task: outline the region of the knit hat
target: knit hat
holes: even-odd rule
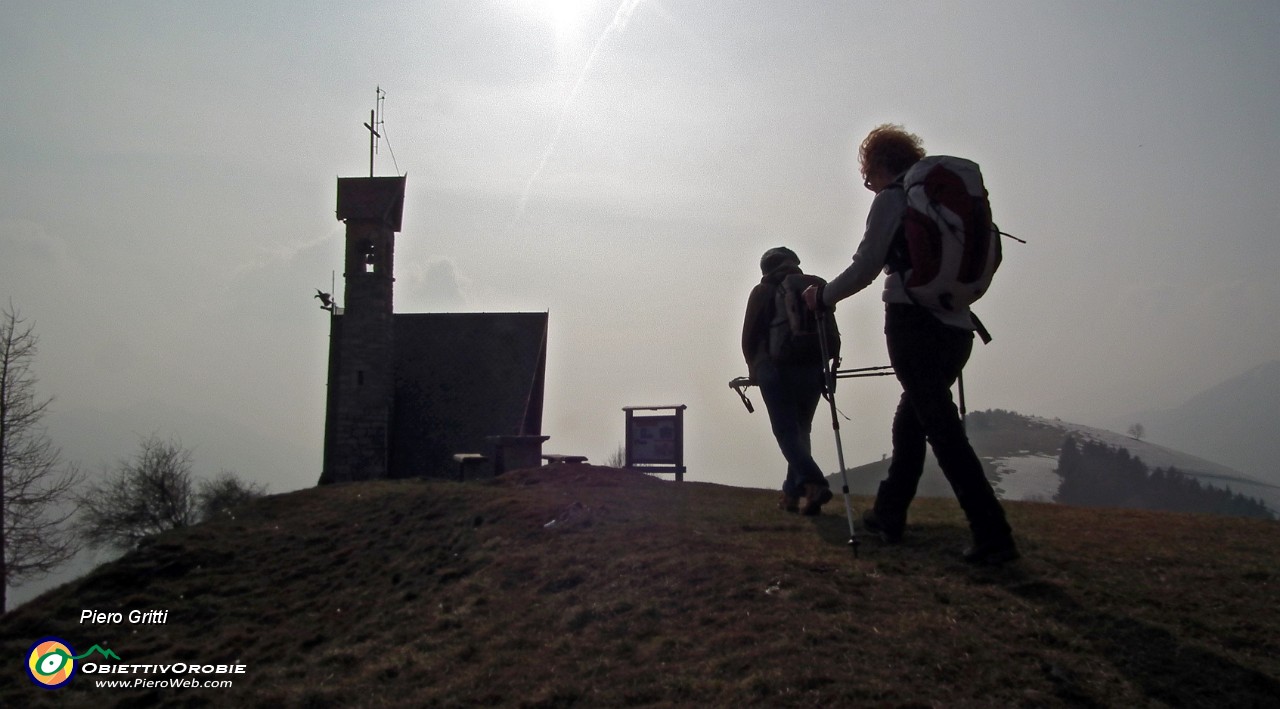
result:
[[[785,247],[774,247],[765,252],[761,258],[760,265],[762,274],[766,275],[785,265],[799,266],[800,261],[799,257],[791,250]]]

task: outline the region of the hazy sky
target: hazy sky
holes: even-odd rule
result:
[[[756,391],[757,414],[748,415],[726,383],[745,372],[738,345],[743,310],[764,249],[785,244],[800,253],[805,270],[830,278],[848,264],[871,199],[856,174],[855,145],[876,124],[897,121],[922,137],[928,152],[965,155],[983,165],[998,225],[1030,243],[1006,243],[1005,264],[978,310],[996,341],[976,350],[966,374],[970,409],[999,407],[1091,424],[1121,422],[1140,411],[1177,404],[1215,383],[1279,356],[1280,252],[1280,4],[1273,2],[733,2],[666,0],[466,0],[407,2],[180,2],[0,0],[0,301],[11,301],[38,326],[40,387],[60,411],[117,412],[142,406],[198,412],[241,423],[306,453],[292,471],[238,471],[278,492],[313,484],[321,467],[328,323],[312,294],[341,275],[343,225],[334,219],[335,177],[368,175],[367,121],[377,85],[387,92],[377,175],[408,173],[404,226],[396,245],[396,307],[399,312],[546,310],[551,314],[545,422],[549,450],[604,459],[623,441],[623,406],[686,404],[688,478],[761,487],[780,485],[783,469]],[[847,459],[857,464],[886,454],[896,383],[882,380],[846,382],[840,392]],[[847,367],[886,364],[878,284],[840,305]],[[815,435],[820,463],[836,469],[828,419],[821,409]],[[158,430],[198,446],[201,430]]]

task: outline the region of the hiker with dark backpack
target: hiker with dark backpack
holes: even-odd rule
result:
[[[919,138],[895,125],[881,125],[872,131],[861,144],[859,155],[864,186],[875,193],[863,237],[849,266],[826,285],[809,288],[804,295],[808,307],[822,311],[869,286],[884,270],[885,334],[890,361],[903,390],[892,424],[892,460],[885,480],[880,483],[873,507],[863,515],[864,527],[889,544],[901,541],[925,461],[927,441],[968,520],[974,543],[962,555],[970,563],[999,564],[1019,557],[1004,511],[969,441],[950,391],[971,355],[975,329],[986,340],[991,339],[968,306],[985,292],[1000,258],[999,233],[992,224],[987,194],[976,164],[954,157],[926,156]]]
[[[759,386],[769,416],[771,428],[787,466],[779,508],[812,516],[819,514],[822,506],[832,498],[830,485],[812,456],[811,439],[812,422],[822,393],[824,372],[816,313],[805,305],[802,292],[810,286],[825,283],[820,278],[802,273],[798,256],[788,248],[778,247],[766,251],[760,262],[762,278],[749,295],[742,334],[742,348],[751,380]],[[834,317],[827,317],[826,334],[834,343],[831,357],[838,357],[838,334],[834,328]],[[803,496],[806,505],[799,506]]]

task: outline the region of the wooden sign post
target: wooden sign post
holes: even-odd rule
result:
[[[686,469],[683,458],[683,413],[687,405],[644,407],[623,407],[626,416],[625,467],[649,473],[674,473],[676,481],[682,481]],[[672,413],[650,415],[634,415],[638,411],[659,411]]]

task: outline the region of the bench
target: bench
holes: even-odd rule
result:
[[[540,467],[542,454],[541,449],[542,445],[551,436],[535,435],[503,435],[486,437],[493,450],[493,463],[494,475],[501,475],[511,470]]]
[[[555,464],[559,463],[566,464],[579,464],[586,463],[588,459],[587,456],[575,455],[553,454],[543,454],[541,458],[551,464]]]
[[[482,465],[488,461],[488,457],[484,455],[475,453],[460,453],[452,456],[453,460],[459,464],[458,477],[459,482],[466,479],[468,470],[475,471]]]

